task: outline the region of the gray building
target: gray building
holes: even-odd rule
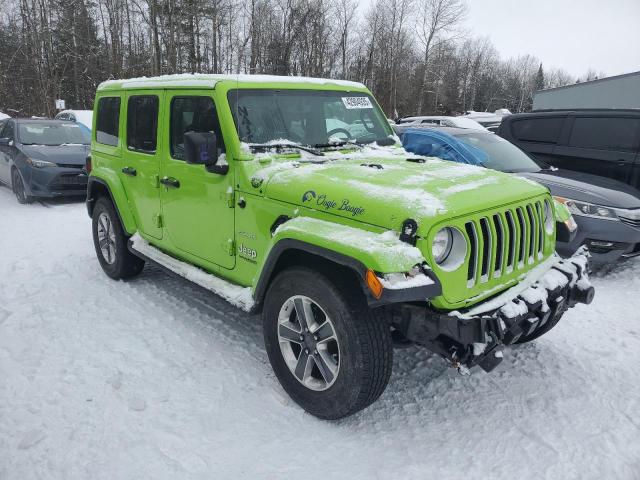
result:
[[[619,109],[640,108],[640,71],[561,87],[535,91],[533,99],[533,110],[552,109],[614,108]]]

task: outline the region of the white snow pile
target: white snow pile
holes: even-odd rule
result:
[[[537,341],[504,349],[504,361],[489,375],[474,367],[470,376],[459,376],[444,360],[419,347],[394,350],[391,382],[378,401],[362,412],[338,422],[323,422],[303,412],[283,391],[273,373],[264,349],[260,317],[249,315],[191,283],[147,265],[139,277],[126,281],[111,281],[99,267],[91,236],[91,224],[83,203],[59,202],[19,206],[10,190],[0,186],[0,478],[4,480],[87,480],[314,479],[359,480],[384,479],[420,480],[435,478],[443,480],[488,479],[637,480],[640,476],[640,384],[637,373],[640,362],[640,258],[616,265],[607,276],[592,279],[597,292],[592,305],[579,305],[568,311],[556,327]]]
[[[218,277],[208,273],[203,270],[174,258],[151,245],[137,233],[131,238],[132,244],[132,248],[143,255],[167,268],[173,272],[213,292],[226,300],[233,305],[246,311],[250,311],[254,304],[251,287],[241,287],[230,283]]]
[[[5,119],[10,118],[10,116],[0,111],[0,120],[4,120]]]

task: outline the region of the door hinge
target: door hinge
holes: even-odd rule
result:
[[[152,177],[152,183],[155,189],[160,187],[160,178],[158,174],[154,174]]]
[[[234,208],[235,204],[235,194],[232,188],[230,186],[226,193],[227,203],[229,208]]]
[[[228,252],[230,256],[235,256],[236,250],[236,244],[235,240],[231,239],[229,239],[228,242]]]
[[[153,216],[153,220],[156,227],[158,228],[162,228],[163,226],[163,219],[161,214],[154,214]]]

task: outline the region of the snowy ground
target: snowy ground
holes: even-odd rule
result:
[[[617,268],[607,277],[594,279],[597,290],[595,304],[574,308],[552,332],[535,343],[506,350],[504,362],[491,375],[475,370],[469,378],[456,375],[441,360],[420,349],[397,350],[391,383],[378,402],[362,413],[337,423],[322,422],[304,413],[286,397],[272,374],[263,348],[258,318],[246,315],[183,281],[148,267],[136,281],[112,282],[102,273],[94,256],[89,221],[82,203],[18,205],[8,190],[0,186],[0,479],[113,479],[357,478],[474,479],[481,478],[640,479],[640,260]]]

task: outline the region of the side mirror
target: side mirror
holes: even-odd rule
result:
[[[184,136],[185,159],[188,164],[195,164],[204,165],[209,172],[225,175],[228,171],[228,165],[217,165],[218,159],[217,137],[215,133],[207,132],[186,132]]]
[[[9,138],[0,138],[0,146],[12,146],[13,144],[12,140]]]

